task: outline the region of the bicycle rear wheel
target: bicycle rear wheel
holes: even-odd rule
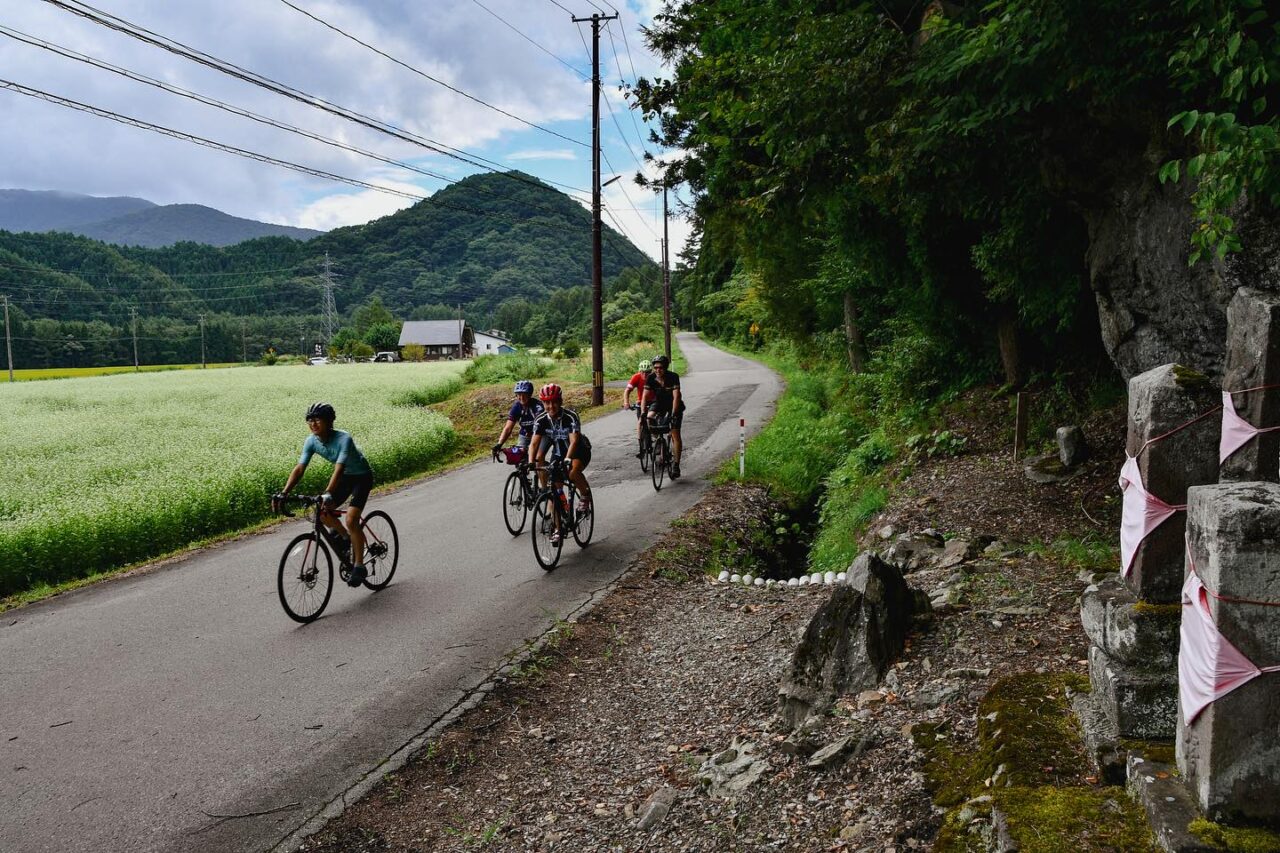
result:
[[[651,461],[653,441],[647,430],[643,430],[641,434],[640,445],[640,465],[643,472],[648,473]]]
[[[555,568],[560,557],[563,544],[563,537],[553,543],[552,537],[556,530],[554,507],[555,493],[547,492],[539,496],[534,505],[531,533],[534,553],[539,566],[548,572]]]
[[[327,605],[333,589],[333,563],[329,552],[315,532],[298,535],[292,540],[282,556],[278,572],[278,593],[280,602],[286,614],[292,619],[301,623],[309,623],[319,617]]]
[[[584,548],[590,543],[594,528],[594,504],[590,505],[583,515],[581,511],[582,505],[580,497],[574,492],[571,498],[571,511],[573,515],[573,538],[579,547]]]
[[[655,491],[660,491],[666,471],[667,459],[665,436],[654,439],[650,473]]]
[[[513,471],[507,479],[503,494],[503,514],[506,527],[511,535],[518,536],[522,531],[526,522],[529,509],[528,503],[525,499],[525,491],[522,477],[519,472]]]
[[[368,573],[363,585],[372,590],[381,590],[389,584],[396,570],[398,563],[398,534],[394,524],[388,514],[380,510],[375,510],[362,518],[362,530],[366,536],[365,565]]]

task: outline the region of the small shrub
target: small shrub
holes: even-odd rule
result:
[[[544,359],[525,352],[504,355],[487,354],[479,356],[470,363],[463,374],[464,382],[476,384],[491,384],[501,382],[512,382],[522,379],[533,379],[546,375],[549,367]]]
[[[968,441],[966,437],[958,435],[948,430],[935,430],[930,433],[915,433],[906,440],[906,445],[913,458],[924,457],[929,459],[938,458],[954,457],[960,455],[967,447]]]
[[[581,346],[577,341],[570,340],[561,347],[561,350],[565,358],[574,359],[580,355],[581,351]]]
[[[401,349],[401,356],[404,361],[417,362],[425,361],[426,357],[426,353],[425,346],[418,344],[408,344]]]

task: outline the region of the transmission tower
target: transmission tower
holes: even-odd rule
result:
[[[326,350],[331,343],[333,337],[337,314],[334,296],[334,289],[336,285],[335,276],[332,270],[332,264],[328,252],[326,251],[323,267],[321,286],[323,290],[323,303],[322,307],[324,318],[325,338]]]

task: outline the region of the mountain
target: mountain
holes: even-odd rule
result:
[[[67,230],[112,244],[157,248],[181,242],[194,242],[215,246],[225,246],[265,236],[283,236],[305,241],[321,235],[320,231],[261,222],[232,216],[212,208],[194,204],[176,204],[152,207],[101,221],[85,224]]]
[[[70,231],[79,226],[111,219],[156,207],[154,203],[140,198],[126,197],[97,197],[73,193],[53,191],[34,191],[19,189],[0,189],[0,230],[15,231]]]
[[[321,313],[320,277],[326,257],[331,261],[338,312],[344,316],[376,296],[396,315],[405,319],[418,308],[448,306],[482,314],[515,297],[542,304],[555,292],[585,286],[591,283],[591,215],[579,202],[530,176],[513,172],[470,176],[401,211],[363,225],[339,228],[305,242],[269,235],[223,247],[187,242],[156,248],[111,244],[69,234],[0,234],[0,293],[10,293],[13,303],[29,317],[122,324],[130,308],[190,321],[202,312],[243,316],[301,316]],[[606,283],[625,270],[642,271],[647,279],[656,276],[655,262],[606,224],[603,229],[603,272]],[[159,207],[123,218],[139,219],[171,209]]]
[[[284,236],[308,241],[324,232],[267,223],[236,217],[206,206],[190,204],[159,205],[141,198],[125,197],[98,197],[64,192],[0,189],[0,230],[19,232],[69,232],[119,245],[157,248],[181,242],[193,242],[216,246],[225,246],[251,239],[269,236]]]

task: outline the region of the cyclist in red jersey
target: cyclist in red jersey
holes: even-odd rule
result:
[[[645,390],[647,375],[651,369],[651,360],[645,359],[639,363],[638,370],[630,379],[624,393],[622,408],[626,409],[631,405],[630,400],[632,391],[636,391],[637,421],[637,442],[641,441],[645,395]],[[642,451],[638,450],[636,457],[641,458]]]

